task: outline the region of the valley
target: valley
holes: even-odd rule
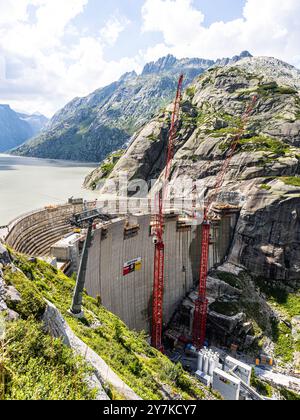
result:
[[[120,81],[83,99],[76,99],[53,118],[48,127],[55,138],[48,138],[48,129],[37,138],[14,151],[12,156],[0,155],[2,218],[6,224],[14,217],[40,207],[40,211],[21,217],[4,238],[1,254],[0,286],[3,292],[2,305],[11,319],[19,320],[14,327],[23,333],[46,324],[50,335],[56,334],[86,361],[100,381],[95,382],[99,399],[219,399],[217,382],[231,381],[239,389],[235,397],[222,394],[225,399],[298,399],[299,390],[299,251],[300,99],[300,71],[277,59],[265,57],[240,57],[224,63],[205,63],[208,69],[190,73],[179,98],[172,160],[168,161],[171,122],[174,113],[170,98],[174,84],[158,109],[147,84],[140,107],[134,108],[132,93],[138,79],[143,85],[146,79],[156,84],[166,70],[175,84],[178,65],[203,65],[203,61],[181,62],[169,56],[145,67],[143,76],[128,74]],[[173,203],[178,199],[188,198],[189,206],[180,211],[176,205],[163,209],[162,218],[163,247],[166,246],[162,300],[162,347],[153,345],[153,333],[155,290],[153,261],[159,240],[156,211],[149,204],[167,170],[172,187],[167,198]],[[208,240],[207,323],[204,337],[212,367],[202,365],[192,327],[198,296],[200,255],[203,250],[205,226],[201,218],[211,195],[213,199]],[[77,275],[77,285],[84,279],[84,302],[78,315],[69,310]],[[120,90],[129,89],[124,113],[111,113]],[[120,175],[125,174],[137,189],[120,190]],[[70,161],[17,157],[27,155],[68,157]],[[244,362],[243,369],[253,372],[247,380],[235,369]],[[142,121],[139,116],[148,102],[150,114]],[[225,364],[232,355],[237,365],[228,371]],[[128,127],[126,117],[126,112],[134,115],[134,124]],[[76,157],[88,162],[96,155],[98,163],[72,162]],[[27,297],[34,298],[34,308],[27,307]],[[95,109],[92,115],[86,105],[94,101]],[[85,387],[79,390],[87,398],[92,398]],[[138,186],[141,181],[147,186],[142,195]],[[72,196],[81,200],[64,204]],[[184,191],[176,187],[184,179]],[[255,103],[244,116],[254,96]],[[92,131],[101,136],[91,140]],[[12,386],[10,392],[22,392]],[[215,366],[216,348],[219,364]],[[72,398],[59,389],[60,395]],[[202,200],[195,200],[195,192]]]

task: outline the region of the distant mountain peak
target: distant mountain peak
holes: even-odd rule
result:
[[[249,51],[245,50],[246,51],[242,51],[239,57],[242,58],[253,58],[253,56]]]
[[[24,121],[20,118],[16,112],[12,110],[10,106],[6,104],[0,104],[0,152],[5,152],[12,148],[17,146],[21,144],[32,136],[32,131],[30,126]]]
[[[217,61],[207,59],[199,58],[186,58],[178,59],[171,54],[165,56],[160,58],[156,61],[153,61],[146,64],[142,72],[142,75],[157,74],[176,68],[182,64],[186,67],[190,66],[188,65],[203,67],[203,66],[210,67],[214,65],[226,65],[234,63],[239,61],[245,58],[253,58],[249,51],[245,50],[246,51],[242,51],[240,55],[236,55],[231,58],[224,58],[216,60]]]
[[[177,62],[177,58],[170,54],[168,56],[162,57],[155,62],[154,61],[146,64],[143,70],[142,75],[158,73],[168,70],[174,66]]]
[[[242,51],[239,55],[236,55],[231,58],[225,57],[227,58],[223,58],[216,60],[215,65],[218,66],[224,66],[233,64],[237,63],[242,60],[248,58],[253,58],[253,57],[250,52],[245,50],[246,51]]]
[[[0,109],[5,110],[11,110],[11,107],[7,104],[0,104]]]
[[[20,145],[31,138],[39,133],[45,126],[49,119],[41,115],[28,115],[24,113],[20,113],[15,111],[11,108],[9,104],[0,104],[0,152],[6,152],[11,149]]]
[[[138,76],[136,72],[134,71],[130,72],[127,72],[120,77],[119,81],[127,81],[133,79]]]

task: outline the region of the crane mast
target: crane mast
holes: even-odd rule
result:
[[[204,219],[202,225],[202,241],[201,248],[200,271],[199,288],[198,297],[195,304],[193,327],[193,344],[197,349],[201,349],[204,345],[206,337],[207,316],[208,310],[207,287],[207,280],[209,268],[209,257],[210,235],[211,231],[210,216],[211,209],[217,195],[224,182],[225,177],[229,167],[230,163],[242,136],[245,131],[248,120],[253,110],[258,99],[256,95],[248,106],[242,119],[242,123],[239,131],[232,142],[224,163],[218,175],[213,189],[213,193],[209,198],[204,210]]]
[[[164,270],[165,246],[163,238],[164,222],[164,202],[168,184],[170,180],[171,169],[174,152],[174,142],[176,137],[179,117],[181,96],[184,76],[181,75],[178,82],[177,92],[171,119],[171,126],[168,137],[167,160],[164,177],[163,186],[157,194],[158,206],[158,212],[155,217],[154,230],[154,235],[156,239],[154,261],[154,273],[153,296],[152,336],[152,346],[162,352],[164,351],[162,340],[163,322],[163,309],[164,287]]]

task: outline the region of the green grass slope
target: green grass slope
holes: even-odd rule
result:
[[[67,312],[71,304],[74,281],[42,261],[30,262],[23,256],[11,252],[12,259],[18,271],[9,266],[4,269],[5,282],[9,285],[13,285],[22,296],[22,301],[17,304],[9,304],[10,308],[21,314],[22,320],[9,326],[10,336],[14,337],[14,329],[21,328],[27,338],[31,327],[40,320],[45,308],[45,298],[53,303],[61,312],[77,336],[81,339],[103,358],[108,365],[142,398],[147,400],[176,399],[209,399],[214,398],[210,392],[201,386],[198,381],[183,371],[181,365],[175,365],[167,358],[152,348],[145,340],[145,335],[130,331],[118,318],[109,312],[101,305],[100,298],[96,300],[87,296],[84,297],[84,303],[85,319],[81,321],[76,320],[69,316]],[[76,392],[69,383],[70,393],[66,396],[88,398],[92,396],[84,386]],[[35,370],[27,370],[25,375],[32,384],[32,393],[38,392],[35,388],[43,387],[43,384],[35,384],[34,379],[36,375]],[[44,337],[40,342],[45,342],[44,353],[46,353],[52,338]],[[111,387],[108,392],[113,399],[122,399]],[[81,378],[86,368],[81,367],[76,374]],[[21,395],[19,389],[10,396]],[[54,397],[49,389],[48,398]],[[68,365],[72,369],[73,358]],[[59,340],[54,346],[60,346]],[[66,397],[58,391],[58,395]],[[46,365],[42,368],[47,370]],[[41,360],[41,365],[45,364]],[[54,364],[54,373],[56,368]]]

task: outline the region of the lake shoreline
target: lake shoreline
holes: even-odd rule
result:
[[[18,217],[31,211],[50,205],[56,205],[66,203],[70,197],[78,197],[89,200],[96,199],[99,193],[87,190],[83,188],[84,179],[92,169],[98,167],[97,163],[89,163],[35,158],[21,157],[5,154],[0,154],[0,226],[5,226]]]
[[[55,164],[55,163],[68,164],[85,167],[97,168],[98,167],[100,163],[98,162],[75,161],[71,160],[57,159],[43,158],[22,156],[10,154],[6,152],[7,153],[0,153],[0,159],[1,157],[8,158],[12,158],[21,159],[25,161],[27,160],[36,161],[37,163],[40,162],[40,163],[47,162]]]

